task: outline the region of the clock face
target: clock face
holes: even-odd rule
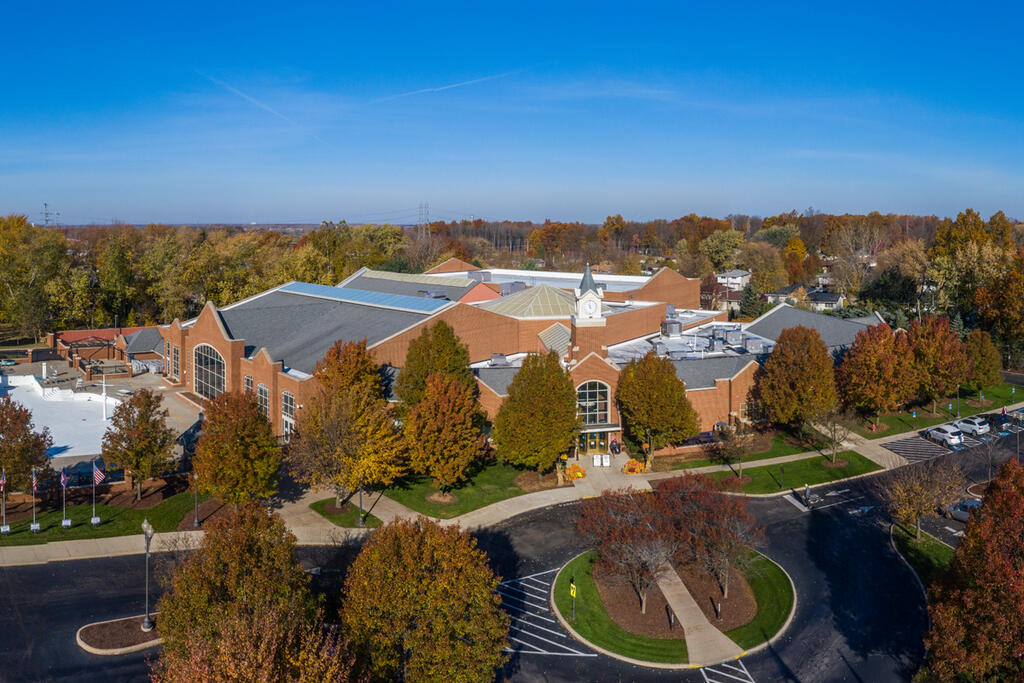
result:
[[[587,301],[583,303],[583,310],[586,314],[591,315],[595,314],[597,310],[597,306],[596,302],[592,301]]]

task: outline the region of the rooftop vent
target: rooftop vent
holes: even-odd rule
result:
[[[682,323],[674,318],[670,318],[663,321],[661,325],[661,332],[663,336],[670,337],[679,337],[682,333]]]
[[[489,367],[510,367],[510,364],[505,354],[503,353],[492,353],[489,363]]]
[[[674,318],[676,314],[675,304],[666,304],[666,318]]]
[[[439,299],[446,299],[447,297],[445,290],[419,290],[419,295],[426,298]]]

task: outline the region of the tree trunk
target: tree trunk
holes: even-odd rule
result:
[[[724,599],[728,599],[729,577],[729,566],[727,562],[724,568],[723,598]]]
[[[137,502],[141,501],[142,489],[142,480],[138,479],[136,483],[137,485],[136,490],[137,488],[137,499],[136,497]]]
[[[641,613],[646,615],[646,611],[647,591],[640,591],[641,607]]]
[[[919,541],[921,540],[921,522],[919,517],[916,522],[916,540]]]
[[[556,463],[555,468],[558,486],[564,485],[564,470],[561,463]]]

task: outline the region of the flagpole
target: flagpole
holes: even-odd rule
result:
[[[92,472],[92,517],[95,518],[95,499],[96,487],[95,466],[95,459],[93,459],[92,464],[93,465]]]
[[[67,521],[66,514],[66,487],[67,483],[66,476],[66,472],[62,469],[62,494],[63,498],[62,503],[62,526]]]
[[[33,517],[32,521],[33,527],[36,523],[35,502],[36,477],[35,474],[35,469],[33,466],[32,471],[33,478],[32,481],[32,511]]]

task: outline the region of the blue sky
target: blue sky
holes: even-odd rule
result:
[[[429,202],[434,220],[469,217],[598,221],[615,212],[634,219],[737,213],[767,215],[811,206],[827,212],[900,212],[951,215],[968,206],[1024,218],[1024,94],[1020,87],[1024,60],[1018,28],[1024,13],[1012,3],[800,3],[535,3],[56,3],[3,3],[4,58],[0,64],[0,213],[23,212],[38,220],[44,201],[61,211],[63,222],[317,222],[325,220],[416,222],[418,203]]]

